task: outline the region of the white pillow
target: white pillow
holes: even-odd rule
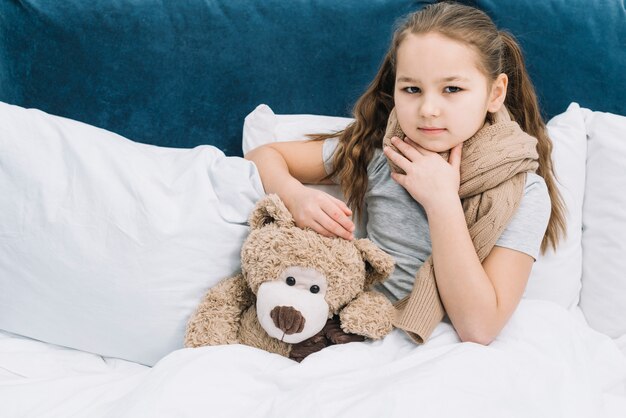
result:
[[[244,121],[242,146],[244,154],[253,149],[261,145],[268,143],[301,140],[307,139],[307,134],[326,133],[330,133],[339,131],[343,129],[354,120],[350,118],[304,114],[282,115],[276,115],[268,105],[262,104],[254,109],[251,113],[247,115]]]
[[[242,158],[227,157],[215,147],[203,146],[192,149],[163,148],[133,142],[110,132],[71,120],[0,103],[0,278],[0,329],[56,344],[151,365],[170,352],[182,347],[186,322],[207,289],[218,281],[235,273],[239,268],[241,244],[248,232],[247,217],[263,191],[255,166]]]
[[[573,102],[566,112],[553,118],[548,125],[548,132],[554,143],[553,157],[555,166],[559,179],[559,186],[568,209],[568,237],[561,245],[556,253],[549,252],[539,258],[534,267],[530,278],[525,297],[553,301],[566,308],[577,306],[581,284],[581,226],[586,150],[586,142],[584,118],[579,106]],[[266,105],[260,105],[247,116],[244,123],[243,144],[244,152],[268,142],[302,140],[307,133],[325,133],[343,129],[352,119],[346,118],[312,115],[277,115]]]
[[[586,191],[583,209],[583,267],[581,301],[581,308],[590,326],[597,330],[614,338],[626,335],[626,117],[613,114],[586,110],[585,116],[588,136]]]
[[[565,112],[554,117],[547,124],[548,134],[553,143],[552,157],[559,190],[566,206],[567,237],[560,242],[556,252],[550,249],[544,254],[540,255],[533,267],[524,297],[531,299],[538,299],[554,301],[565,308],[570,309],[578,305],[581,286],[582,268],[582,247],[581,243],[582,225],[582,209],[585,190],[585,168],[587,148],[585,121],[583,111],[577,103],[572,103]]]

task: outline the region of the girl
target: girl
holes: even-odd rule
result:
[[[304,187],[303,183],[339,182],[358,219],[365,215],[367,237],[397,259],[393,276],[378,289],[397,303],[395,326],[403,329],[418,342],[425,341],[446,312],[461,340],[488,344],[499,334],[521,299],[534,261],[540,249],[555,248],[565,228],[562,202],[557,190],[550,157],[552,147],[542,120],[534,91],[525,68],[520,48],[512,36],[497,29],[485,12],[449,1],[428,6],[408,16],[395,33],[390,48],[373,82],[354,106],[355,122],[337,134],[315,136],[313,141],[273,143],[253,150],[245,156],[257,164],[266,192],[279,194],[300,227],[308,227],[324,235],[353,239],[355,227],[351,219],[352,210],[342,202],[322,192]]]

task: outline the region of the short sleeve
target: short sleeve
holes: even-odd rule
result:
[[[551,211],[551,203],[547,187],[543,178],[535,173],[528,173],[524,193],[518,209],[498,240],[495,245],[516,250],[527,254],[531,256],[536,260],[539,254],[541,245],[548,223]]]
[[[322,153],[323,161],[326,174],[328,174],[332,171],[333,167],[333,156],[338,144],[338,137],[333,137],[335,138],[330,138],[325,140],[323,144]]]

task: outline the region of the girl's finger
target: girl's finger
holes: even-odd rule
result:
[[[392,172],[390,173],[393,180],[400,185],[404,187],[404,186],[406,175],[394,172]]]
[[[329,203],[322,206],[321,208],[326,216],[327,216],[333,221],[338,224],[341,228],[350,233],[354,230],[354,225],[350,217],[345,214],[340,206],[334,205]],[[322,223],[322,225],[328,229],[329,225]]]
[[[435,152],[426,149],[415,142],[408,137],[405,137],[404,143],[405,143],[413,148],[417,151],[418,151],[420,155],[426,155],[430,153],[434,153]]]
[[[462,154],[463,143],[461,143],[451,149],[448,161],[455,169],[460,170],[460,166],[461,162]]]
[[[336,235],[332,233],[325,228],[318,222],[314,220],[311,223],[310,228],[317,233],[323,236],[331,238],[336,236]]]
[[[345,202],[337,198],[331,196],[337,204],[342,210],[345,214],[347,216],[351,216],[352,214],[352,212]]]
[[[413,161],[418,158],[422,155],[416,148],[407,142],[404,141],[394,136],[391,140],[392,144],[401,152],[401,154],[411,161]]]
[[[386,146],[383,151],[386,156],[397,166],[406,172],[406,168],[410,165],[411,161],[406,158],[403,154],[397,152],[390,147]]]
[[[353,238],[352,232],[344,228],[344,226],[337,222],[329,216],[323,216],[322,218],[316,221],[318,225],[330,234],[330,236],[343,238],[347,240],[352,240]],[[324,236],[329,236],[328,234]]]

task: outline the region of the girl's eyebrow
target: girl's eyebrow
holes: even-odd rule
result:
[[[464,77],[459,75],[453,75],[451,76],[445,77],[439,80],[439,82],[465,81],[469,81],[468,77]],[[418,80],[415,79],[407,76],[401,76],[395,81],[400,82],[418,83]]]
[[[417,80],[414,79],[410,77],[404,76],[402,76],[397,79],[397,82],[402,82],[417,83]]]
[[[459,75],[454,75],[452,76],[446,77],[441,79],[440,81],[442,82],[461,81],[468,81],[470,80],[466,77],[458,76]]]

